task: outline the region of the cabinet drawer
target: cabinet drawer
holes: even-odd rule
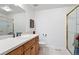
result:
[[[31,47],[33,43],[34,44],[35,43],[35,39],[33,39],[24,44],[24,51],[25,51]]]
[[[39,43],[39,39],[35,39],[36,42]]]
[[[35,38],[36,42],[39,42],[39,36],[38,36]]]
[[[39,36],[37,36],[36,39],[39,39]]]
[[[24,55],[30,55],[31,51],[30,53],[30,49],[27,49],[24,53]]]
[[[23,53],[23,46],[21,46],[12,51],[7,54],[8,55],[22,55]]]
[[[35,51],[36,53],[35,48],[35,44],[33,44],[30,49],[31,51],[31,55],[35,55],[36,54]]]

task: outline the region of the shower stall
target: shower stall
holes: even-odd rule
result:
[[[75,37],[78,33],[79,35],[79,5],[77,6],[66,15],[67,19],[66,20],[66,37],[67,41],[66,46],[67,44],[67,49],[68,49],[70,53],[74,55],[75,49],[74,43],[75,41]],[[75,45],[77,43],[76,41]],[[77,46],[77,48],[78,48],[78,47]]]

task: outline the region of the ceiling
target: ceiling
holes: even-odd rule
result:
[[[14,14],[24,12],[24,11],[20,6],[12,4],[0,4],[0,9],[0,13],[5,14]],[[10,7],[12,11],[6,11],[3,9],[1,7],[5,7],[6,6]]]
[[[10,14],[8,15],[13,14],[24,12],[26,11],[19,5],[11,4],[0,4],[0,8],[0,13],[7,14],[5,15]],[[32,10],[35,10],[36,11],[48,9],[57,8],[63,7],[74,6],[71,4],[24,4],[22,5],[27,6]],[[13,10],[11,11],[6,11],[3,9],[1,9],[1,7],[5,7],[3,6],[7,6],[11,8]],[[26,8],[28,7],[24,7]]]
[[[74,6],[76,4],[30,4],[29,6],[37,11],[40,10],[50,9],[55,8],[66,7],[70,6]]]

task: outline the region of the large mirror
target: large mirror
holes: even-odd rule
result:
[[[0,16],[0,35],[12,35],[14,31],[13,19],[6,17]]]

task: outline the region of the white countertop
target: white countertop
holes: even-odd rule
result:
[[[15,49],[20,46],[27,42],[33,38],[39,35],[37,34],[26,34],[28,35],[24,35],[17,37],[13,38],[9,38],[0,40],[0,55],[4,55]]]

